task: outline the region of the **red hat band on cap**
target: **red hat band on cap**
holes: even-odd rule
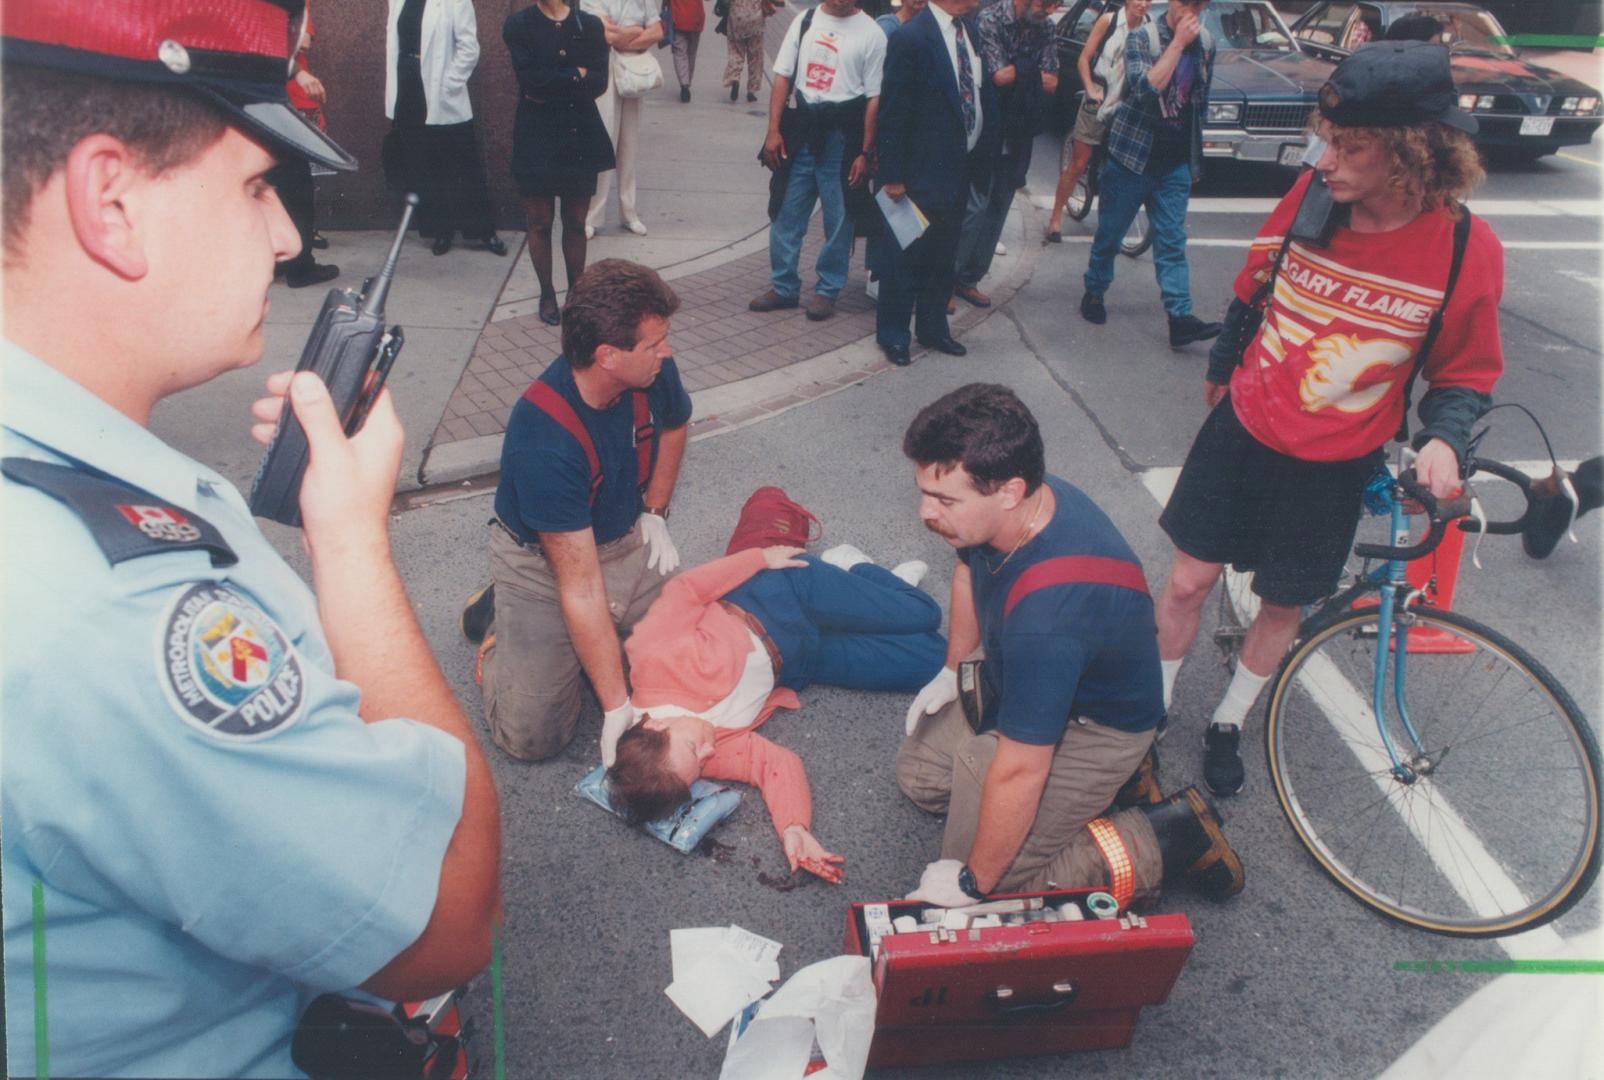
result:
[[[136,61],[160,61],[170,68],[183,65],[169,42],[190,50],[252,55],[281,61],[287,69],[290,52],[291,14],[288,7],[260,0],[100,0],[92,4],[79,0],[8,0],[0,12],[0,26],[5,37]]]

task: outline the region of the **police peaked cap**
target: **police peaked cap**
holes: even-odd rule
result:
[[[0,7],[0,52],[6,64],[46,67],[115,79],[168,85],[188,89],[214,105],[246,131],[295,156],[339,170],[355,170],[357,161],[289,106],[285,85],[293,72],[293,61],[305,16],[304,0],[5,0]]]

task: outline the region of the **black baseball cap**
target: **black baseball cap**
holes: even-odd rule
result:
[[[0,7],[0,53],[5,63],[52,68],[120,80],[164,84],[187,89],[206,99],[240,127],[298,158],[348,172],[358,167],[354,158],[289,106],[286,88],[305,16],[304,0],[5,0]]]
[[[1319,111],[1328,122],[1345,127],[1399,127],[1436,121],[1473,135],[1479,130],[1476,120],[1458,107],[1457,93],[1452,77],[1448,48],[1442,44],[1417,41],[1384,41],[1365,45],[1339,63],[1319,93]]]

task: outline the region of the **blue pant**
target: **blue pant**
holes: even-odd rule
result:
[[[806,568],[763,570],[723,598],[754,616],[763,625],[782,659],[778,685],[799,691],[814,681],[853,689],[912,691],[923,687],[945,663],[946,644],[939,632],[941,611],[930,595],[901,581],[884,568],[865,562],[845,571],[805,555]]]
[[[836,297],[847,283],[853,244],[853,222],[846,212],[842,173],[844,135],[839,128],[826,133],[817,159],[806,144],[799,147],[792,161],[786,192],[778,215],[770,230],[771,289],[780,297],[798,298],[802,287],[798,269],[801,250],[816,199],[822,205],[825,240],[816,262],[818,296]]]
[[[1119,244],[1144,204],[1148,209],[1153,238],[1152,249],[1155,272],[1166,314],[1175,318],[1193,313],[1185,248],[1185,220],[1191,185],[1190,167],[1184,163],[1161,175],[1153,176],[1132,172],[1110,157],[1106,161],[1099,180],[1098,223],[1084,280],[1085,291],[1101,296],[1112,283]]]

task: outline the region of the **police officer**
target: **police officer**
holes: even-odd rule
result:
[[[159,399],[258,360],[274,262],[297,254],[297,233],[264,175],[279,159],[299,157],[346,169],[353,161],[289,110],[283,95],[299,0],[7,0],[4,17],[4,401],[3,412],[4,620],[3,891],[7,1040],[12,1070],[62,1075],[299,1076],[288,1047],[299,1014],[316,993],[359,987],[386,999],[418,998],[458,986],[487,963],[498,902],[499,815],[488,767],[416,624],[389,550],[386,520],[403,437],[387,394],[355,438],[346,439],[319,379],[279,373],[253,408],[257,438],[270,436],[286,395],[307,432],[312,454],[300,500],[315,597],[267,543],[231,484],[157,439],[145,426]]]

